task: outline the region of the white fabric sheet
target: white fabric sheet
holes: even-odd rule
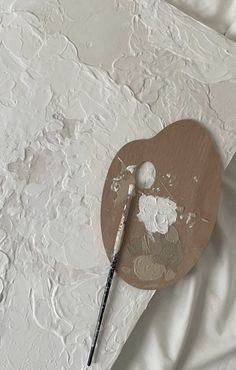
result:
[[[176,0],[168,0],[168,2],[177,7],[184,12],[203,23],[211,27],[217,31],[223,34],[230,39],[236,41],[236,1],[234,0]]]
[[[156,293],[124,347],[113,369],[116,370],[236,370],[236,234],[236,154],[222,177],[222,193],[218,220],[209,245],[196,267],[184,279],[174,286]]]
[[[112,370],[236,370],[236,231],[236,155],[224,174],[222,184],[222,194],[218,220],[209,245],[197,266],[181,281],[177,285],[156,293],[150,304],[128,340]],[[169,2],[191,16],[204,23],[231,39],[236,41],[236,0],[206,0],[202,1],[194,0],[169,0]]]

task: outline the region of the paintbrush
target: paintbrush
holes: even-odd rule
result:
[[[105,287],[100,308],[98,316],[94,334],[92,343],[87,363],[88,368],[91,365],[95,349],[99,334],[104,314],[109,294],[113,278],[114,273],[118,259],[122,244],[124,236],[126,223],[128,218],[131,203],[132,199],[135,195],[135,184],[130,184],[128,190],[128,194],[126,203],[125,203],[121,218],[117,232],[113,252],[110,267]]]

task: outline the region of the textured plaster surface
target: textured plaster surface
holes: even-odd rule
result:
[[[100,228],[100,204],[103,182],[111,161],[118,149],[128,141],[153,136],[166,125],[183,117],[197,119],[207,126],[215,139],[224,167],[228,164],[235,150],[236,138],[235,132],[236,108],[234,101],[236,90],[236,45],[162,1],[119,1],[1,0],[0,5],[1,18],[0,37],[0,158],[1,162],[0,177],[0,286],[1,344],[0,369],[53,370],[82,369],[86,361],[108,268],[108,262],[103,249]],[[104,329],[93,369],[110,369],[132,329],[154,293],[136,289],[116,278]]]

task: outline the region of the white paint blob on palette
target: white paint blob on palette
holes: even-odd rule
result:
[[[169,231],[169,226],[176,222],[177,216],[177,210],[176,212],[177,207],[176,203],[168,198],[157,196],[148,195],[142,194],[139,199],[139,212],[137,216],[139,220],[143,222],[147,231],[151,233],[159,232],[161,234],[165,234]]]

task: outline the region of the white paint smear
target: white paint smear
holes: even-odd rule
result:
[[[149,195],[142,194],[139,200],[139,212],[137,216],[140,221],[144,223],[145,227],[148,232],[153,233],[158,232],[165,235],[168,231],[169,226],[176,222],[177,217],[177,213],[176,211],[177,207],[176,203],[168,198],[165,198],[157,196],[156,197]]]
[[[138,168],[137,172],[136,181],[137,179],[137,184],[140,189],[149,189],[154,184],[156,176],[156,171],[155,167],[152,162],[146,161]]]
[[[130,165],[126,168],[128,172],[129,171],[132,175],[134,173],[137,166],[135,165]]]

